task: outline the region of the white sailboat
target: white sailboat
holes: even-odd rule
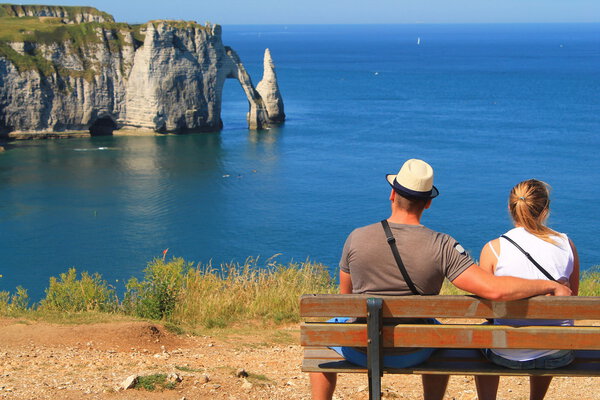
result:
[[[420,45],[421,41],[420,37],[418,37],[417,41],[417,45]]]

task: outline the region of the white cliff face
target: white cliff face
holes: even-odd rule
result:
[[[37,5],[0,4],[0,16],[4,15],[14,17],[43,17],[62,18],[64,23],[105,22],[114,22],[114,19],[109,14],[99,11],[92,7],[71,7],[59,6]]]
[[[27,43],[23,46],[14,45],[10,46],[21,54],[38,54],[48,61],[43,72],[34,68],[19,68],[5,57],[0,57],[0,134],[5,134],[11,131],[36,132],[51,132],[88,130],[99,118],[106,117],[115,120],[122,114],[125,91],[125,79],[132,64],[134,52],[133,38],[130,32],[119,32],[123,37],[123,46],[117,51],[113,51],[114,41],[104,40],[81,47],[78,52],[74,52],[69,43]],[[99,27],[98,37],[109,38],[117,33]]]
[[[267,111],[269,122],[274,123],[282,123],[285,119],[284,107],[282,97],[279,90],[274,64],[272,60],[270,50],[266,48],[264,56],[264,68],[263,79],[258,84],[256,88],[264,102]]]
[[[97,37],[74,51],[70,43],[9,43],[10,51],[25,57],[31,54],[39,55],[49,62],[37,68],[19,66],[0,53],[0,136],[13,132],[41,132],[88,131],[98,134],[110,133],[114,129],[142,129],[159,132],[214,131],[223,127],[220,117],[222,89],[226,78],[238,79],[249,101],[248,125],[250,129],[266,129],[273,121],[260,94],[254,87],[236,52],[222,45],[220,25],[203,26],[175,21],[152,21],[140,31],[144,36],[143,43],[136,41],[131,30],[101,27],[96,28]],[[278,91],[273,68],[266,96],[275,88],[281,104],[279,115],[283,115],[283,106]]]

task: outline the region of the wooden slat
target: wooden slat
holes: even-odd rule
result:
[[[301,317],[366,317],[366,298],[371,297],[384,297],[383,317],[414,318],[432,317],[437,318],[517,318],[540,319],[575,319],[600,320],[600,297],[563,297],[541,296],[523,300],[504,302],[495,302],[471,296],[383,296],[361,295],[305,295],[301,298],[300,313]]]
[[[572,327],[542,326],[514,327],[494,325],[422,325],[404,324],[406,325],[385,326],[383,330],[383,347],[422,347],[445,348],[551,349],[579,349],[600,350],[600,329],[596,327]],[[367,335],[366,324],[307,323],[303,323],[301,327],[301,345],[306,346],[339,346],[364,347],[367,343]]]
[[[437,374],[470,375],[543,376],[600,376],[600,351],[577,351],[575,361],[569,366],[553,370],[513,370],[501,367],[491,363],[482,357],[480,352],[475,350],[457,350],[452,349],[436,351],[428,361],[416,367],[400,369],[383,368],[386,373],[410,374]],[[336,353],[328,348],[313,348],[307,347],[305,351],[305,356],[302,367],[303,372],[330,372],[367,373],[365,368],[349,363]]]

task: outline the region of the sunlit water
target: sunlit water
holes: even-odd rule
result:
[[[114,137],[14,143],[0,158],[0,290],[13,290],[18,284],[27,287],[35,299],[42,295],[49,279],[70,267],[99,273],[118,288],[130,276],[140,276],[146,262],[169,248],[168,254],[203,263],[242,262],[248,257],[266,259],[276,254],[281,261],[312,259],[335,270],[345,237],[354,227],[377,221],[389,215],[388,188],[383,175],[397,172],[405,158],[425,158],[436,169],[436,185],[442,193],[425,215],[424,224],[455,236],[476,258],[483,243],[511,227],[505,210],[508,191],[518,181],[535,176],[553,185],[551,226],[570,235],[578,247],[583,269],[600,263],[598,215],[600,210],[600,137],[600,25],[310,26],[224,27],[224,42],[236,49],[257,84],[262,74],[262,51],[269,46],[276,64],[288,117],[285,126],[266,132],[248,132],[245,126],[247,103],[237,81],[226,82],[223,109],[224,130],[220,133],[149,137]]]

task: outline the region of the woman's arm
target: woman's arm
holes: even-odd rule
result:
[[[479,267],[493,274],[497,263],[497,258],[490,247],[491,244],[498,255],[500,251],[499,239],[495,239],[485,244],[481,251],[479,263]]]
[[[569,238],[569,242],[573,253],[574,258],[573,271],[570,276],[569,281],[570,288],[573,296],[577,296],[578,294],[580,274],[580,267],[578,253],[573,243]]]
[[[344,272],[340,270],[340,280],[339,278],[340,286],[340,293],[343,294],[352,294],[353,287],[352,286],[351,275],[348,273]]]

